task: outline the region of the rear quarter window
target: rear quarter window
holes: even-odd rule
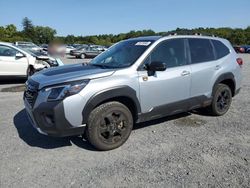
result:
[[[219,59],[229,54],[230,52],[230,50],[220,41],[216,40],[212,40],[213,45],[214,45],[216,56],[217,59]]]
[[[192,64],[198,63],[211,61],[215,60],[215,56],[214,52],[213,47],[209,39],[201,39],[192,38],[188,39],[188,41],[190,50],[191,60]]]

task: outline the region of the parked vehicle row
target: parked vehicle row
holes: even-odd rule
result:
[[[14,44],[10,43],[0,42],[0,77],[8,77],[6,78],[15,77],[28,77],[34,74],[34,73],[44,69],[57,66],[62,65],[61,61],[58,60],[51,57],[47,55],[43,52],[41,51],[37,51],[29,45],[29,47],[27,47],[26,43],[25,45],[21,44]]]
[[[106,50],[107,48],[107,47],[99,45],[92,45],[80,44],[77,44],[73,45],[57,45],[57,54],[66,55],[71,55],[76,57],[77,58],[83,58],[87,57],[92,58],[96,56],[100,53]],[[44,51],[49,52],[50,45],[44,44],[40,46]]]
[[[31,42],[22,42],[18,41],[20,42],[15,42],[15,44],[18,48],[19,47],[27,49],[30,49],[34,51],[43,51],[43,48]]]
[[[213,116],[221,116],[229,110],[233,98],[240,90],[241,86],[243,61],[238,57],[229,41],[217,37],[191,36],[171,36],[163,37],[157,36],[136,38],[122,41],[114,45],[87,64],[76,64],[43,71],[30,77],[26,83],[26,90],[24,94],[24,102],[30,121],[40,133],[51,136],[63,136],[82,135],[94,146],[100,150],[109,150],[121,146],[128,139],[134,124],[199,108],[208,108]]]
[[[234,46],[235,51],[238,53],[250,53],[250,45],[241,45],[243,46],[236,45],[238,46]]]
[[[93,58],[95,57],[104,51],[105,51],[105,49],[98,47],[100,46],[90,45],[85,45],[78,48],[79,49],[72,50],[70,51],[70,55],[75,56],[77,58],[82,58],[80,59],[89,58]]]

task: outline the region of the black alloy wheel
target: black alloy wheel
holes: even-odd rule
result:
[[[132,130],[133,126],[133,119],[132,115],[130,111],[124,104],[118,102],[112,101],[114,102],[108,102],[101,105],[96,108],[91,112],[88,120],[86,133],[88,141],[95,147],[100,150],[110,150],[118,147],[125,143],[129,136]]]

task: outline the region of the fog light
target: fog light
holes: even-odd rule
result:
[[[45,115],[44,113],[44,117],[46,124],[44,124],[48,127],[50,127],[54,125],[55,121],[54,122],[54,117],[51,115]]]

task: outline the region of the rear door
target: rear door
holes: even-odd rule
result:
[[[16,56],[17,53],[21,53],[19,51],[11,47],[4,45],[0,45],[0,75],[3,76],[24,76],[27,74],[28,62],[28,61],[26,57],[18,58]]]
[[[212,82],[213,75],[214,75],[216,71],[220,69],[220,65],[218,65],[215,57],[215,54],[213,46],[211,40],[207,39],[199,38],[189,38],[188,41],[190,54],[191,68],[191,97],[195,97],[210,96],[212,92],[213,83]]]

